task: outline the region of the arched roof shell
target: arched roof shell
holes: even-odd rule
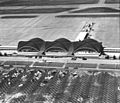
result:
[[[19,41],[17,48],[18,51],[21,50],[22,47],[26,45],[25,44],[28,42],[26,41]]]
[[[18,51],[20,51],[22,49],[29,48],[30,49],[34,49],[36,51],[40,51],[40,49],[42,46],[44,42],[45,41],[39,38],[34,38],[30,40],[23,43],[24,42],[20,41],[18,47]]]
[[[81,48],[82,44],[82,42],[81,41],[77,41],[76,42],[72,42],[73,44],[73,48],[75,52],[78,48]]]
[[[69,40],[64,38],[59,38],[61,39],[58,39],[54,41],[53,41],[52,45],[51,45],[45,50],[48,51],[54,49],[58,50],[62,49],[61,50],[66,52],[69,51],[69,48],[71,44],[71,40],[70,42]]]
[[[49,48],[53,45],[53,42],[51,41],[46,41],[45,44],[45,50],[47,50]]]
[[[45,41],[39,38],[34,38],[28,41],[20,41],[18,44],[18,51],[20,51],[24,49],[28,49],[32,50],[31,49],[35,51],[39,51],[37,52],[42,51],[44,52],[49,51],[58,51],[62,52],[60,51],[68,52],[72,51],[73,53],[83,50],[87,50],[96,52],[101,53],[103,52],[103,48],[102,43],[99,42],[93,39],[86,39],[82,41],[78,41],[72,42],[67,39],[63,38],[58,39],[52,42],[53,41]]]
[[[103,49],[102,44],[97,41],[93,39],[87,39],[83,40],[81,44],[82,44],[79,49],[78,47],[75,51],[76,52],[82,50],[88,50],[96,52],[100,52],[98,53],[102,52]]]

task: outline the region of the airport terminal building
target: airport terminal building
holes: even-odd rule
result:
[[[93,39],[86,39],[82,41],[75,41],[71,42],[70,40],[63,38],[58,39],[54,41],[45,41],[39,38],[36,38],[32,39],[28,41],[21,41],[18,43],[18,47],[17,50],[23,52],[40,52],[44,54],[44,53],[49,52],[62,52],[71,53],[71,55],[77,52],[82,51],[90,52],[94,52],[98,53],[103,54],[103,49],[104,49],[101,42],[99,42]]]
[[[120,103],[120,29],[119,25],[120,17],[120,0],[0,0],[0,103]]]

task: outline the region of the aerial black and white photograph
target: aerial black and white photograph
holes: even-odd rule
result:
[[[120,103],[120,0],[0,0],[0,103]]]

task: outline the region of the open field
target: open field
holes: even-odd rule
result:
[[[18,6],[13,7],[15,6],[4,7],[6,6],[1,7],[0,16],[0,44],[3,45],[17,45],[17,43],[21,40],[28,40],[32,38],[38,37],[43,39],[46,40],[54,40],[60,38],[66,38],[74,41],[84,25],[87,23],[95,22],[94,29],[94,31],[90,34],[94,35],[94,38],[102,42],[105,47],[120,47],[120,35],[119,26],[120,28],[119,21],[119,5],[115,4],[88,4],[84,4],[82,5],[72,5],[42,6]],[[97,8],[97,11],[94,10],[94,8]],[[66,17],[63,15],[69,15],[68,17],[66,16]],[[76,12],[78,12],[77,13],[73,13]],[[79,12],[76,11],[81,11]]]
[[[120,1],[118,0],[106,0],[105,3],[112,3],[110,4],[115,3],[120,3]]]
[[[59,18],[61,17],[56,17],[55,18],[56,14],[48,15],[50,14],[42,14],[38,16],[37,15],[33,15],[31,16],[36,16],[38,17],[28,18],[30,17],[26,18],[9,18],[3,16],[2,20],[1,18],[0,21],[0,36],[1,36],[0,40],[0,44],[5,45],[17,45],[17,43],[21,40],[28,40],[32,38],[37,37],[41,38],[45,40],[53,40],[64,37],[65,38],[72,40],[75,40],[81,29],[86,23],[87,22],[95,22],[94,31],[95,35],[95,39],[96,39],[102,42],[105,47],[120,47],[120,39],[119,22],[119,17],[93,17],[70,17],[65,17]],[[21,15],[24,16],[26,15]]]
[[[71,40],[75,40],[75,39],[80,31],[82,27],[85,23],[85,21],[83,21],[78,18],[71,19],[73,18],[68,19],[64,18],[64,19],[55,18],[55,16],[54,14],[50,15],[46,14],[42,14],[36,18],[25,18],[19,19],[21,18],[13,19],[1,19],[0,22],[0,33],[1,39],[0,41],[2,45],[17,45],[18,41],[21,40],[28,40],[32,38],[37,37],[41,38],[45,40],[53,40],[64,37],[65,38],[67,38]]]
[[[74,8],[40,8],[36,9],[19,9],[15,10],[17,9],[13,10],[15,9],[11,10],[8,9],[4,10],[0,10],[0,14],[32,14],[30,13],[34,14],[39,13],[39,14],[44,13],[42,14],[47,13],[57,13],[67,11],[72,9],[76,9]]]
[[[33,0],[35,1],[31,0],[6,0],[6,2],[1,3],[0,6],[39,6],[37,5],[41,6],[45,5],[43,6],[48,5],[68,5],[72,4],[70,5],[77,4],[93,4],[98,3],[99,0]]]
[[[106,7],[95,7],[91,8],[88,8],[80,10],[73,11],[72,13],[109,13],[120,12],[120,10],[115,9]]]

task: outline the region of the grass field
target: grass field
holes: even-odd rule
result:
[[[29,16],[3,16],[0,18],[5,19],[11,19],[9,18],[14,19],[18,19],[16,18],[20,19],[18,18],[24,18],[22,19],[27,18],[34,18],[38,16],[36,16],[32,15],[34,16],[31,15]]]
[[[35,6],[38,5],[36,6],[41,5],[39,6],[48,5],[62,5],[77,4],[93,4],[98,3],[99,0],[15,0],[9,1],[7,0],[7,2],[4,2],[0,4],[0,6],[19,6],[17,5],[22,6]]]
[[[120,0],[106,0],[105,3],[110,3],[111,4],[116,3],[120,3]]]
[[[0,10],[0,14],[30,14],[33,13],[31,14],[40,13],[38,14],[43,13],[57,13],[62,12],[73,9],[75,8],[41,8],[39,9],[19,9],[15,10],[17,9],[13,10],[8,10],[10,9],[4,10]]]
[[[112,13],[116,12],[120,12],[120,10],[115,9],[106,7],[92,7],[94,8],[90,8],[79,10],[74,11],[71,13],[111,13],[114,12]]]

